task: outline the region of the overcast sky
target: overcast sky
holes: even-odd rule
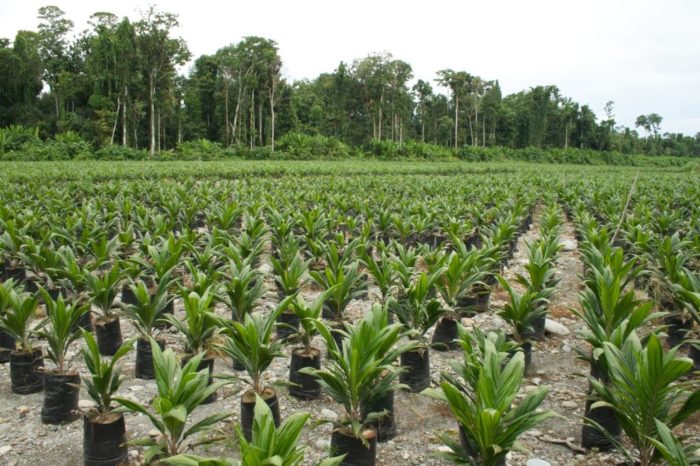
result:
[[[437,70],[448,68],[499,80],[504,93],[512,93],[540,84],[556,84],[563,94],[591,107],[599,117],[604,116],[603,107],[608,100],[614,100],[617,123],[633,127],[637,115],[655,112],[663,117],[662,132],[700,133],[700,0],[450,0],[347,0],[343,2],[329,0],[167,1],[140,2],[132,0],[63,0],[54,2],[30,0],[0,0],[0,37],[13,38],[18,29],[36,30],[38,8],[47,4],[57,4],[75,23],[77,31],[83,30],[90,15],[97,11],[107,11],[136,20],[151,2],[160,9],[178,13],[181,25],[177,33],[185,39],[194,55],[211,54],[221,47],[249,35],[263,36],[277,41],[284,64],[283,73],[288,79],[312,79],[322,72],[333,71],[341,60],[347,62],[374,52],[388,52],[412,65],[415,77],[432,81]]]

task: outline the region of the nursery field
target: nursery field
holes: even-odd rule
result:
[[[0,168],[0,465],[113,465],[122,464],[231,465],[294,464],[423,465],[543,465],[694,464],[700,454],[700,183],[698,172],[683,167],[655,168],[480,163],[356,162],[7,162]]]

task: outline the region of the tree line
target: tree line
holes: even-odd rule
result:
[[[57,6],[39,8],[37,31],[18,31],[13,41],[0,38],[0,127],[16,125],[37,129],[42,138],[73,134],[95,147],[114,145],[147,150],[152,154],[181,146],[184,142],[207,140],[225,147],[269,147],[273,152],[280,135],[297,134],[333,138],[352,147],[366,147],[381,140],[401,145],[408,141],[452,148],[501,146],[511,148],[573,148],[636,154],[700,156],[700,134],[661,133],[662,117],[654,113],[639,116],[633,129],[616,124],[613,101],[608,102],[600,119],[590,107],[563,95],[555,85],[544,85],[503,96],[498,79],[489,79],[459,70],[438,70],[434,79],[415,79],[411,65],[387,53],[369,55],[348,63],[340,62],[336,69],[313,78],[290,82],[281,76],[282,61],[275,41],[261,37],[248,37],[217,50],[214,54],[193,57],[185,41],[172,33],[178,22],[177,15],[150,7],[136,22],[104,11],[92,15],[87,29],[75,35],[73,22]],[[182,74],[177,71],[194,58],[188,73]]]

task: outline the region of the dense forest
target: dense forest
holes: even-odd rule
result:
[[[320,144],[325,151],[338,147],[379,153],[405,144],[465,151],[493,148],[579,149],[629,154],[700,156],[700,132],[694,136],[661,132],[662,117],[654,113],[639,116],[633,129],[616,124],[613,101],[609,101],[601,118],[588,106],[563,95],[555,85],[543,85],[503,96],[498,80],[449,69],[437,71],[433,78],[415,79],[411,65],[387,53],[367,55],[309,80],[289,82],[281,76],[282,61],[275,41],[260,37],[246,37],[211,54],[193,57],[184,40],[172,34],[179,21],[175,14],[150,8],[136,21],[103,12],[93,14],[87,30],[76,34],[73,23],[59,7],[47,6],[39,9],[37,31],[18,31],[14,40],[0,38],[0,129],[0,154],[34,141],[78,142],[92,148],[138,149],[153,154],[167,150],[187,148],[188,144],[225,150],[292,150],[300,145]]]

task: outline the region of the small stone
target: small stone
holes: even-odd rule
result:
[[[572,347],[570,345],[566,344],[564,344],[562,348],[562,351],[565,353],[570,353],[572,351]]]
[[[144,387],[140,385],[133,385],[129,387],[129,390],[133,392],[138,392],[144,390]]]
[[[548,333],[560,336],[566,336],[570,334],[569,329],[563,325],[555,321],[550,319],[546,319],[545,324],[545,331]]]
[[[551,466],[551,464],[547,461],[537,458],[532,458],[527,460],[526,466]]]
[[[78,405],[79,409],[83,410],[87,410],[95,407],[96,405],[94,401],[90,400],[79,400]]]
[[[314,444],[317,449],[324,450],[331,446],[329,440],[325,439],[321,439],[317,440]]]
[[[7,445],[0,447],[0,456],[2,456],[9,452],[12,448],[11,446]]]
[[[148,431],[148,436],[152,438],[156,438],[161,435],[160,431],[159,431],[156,429],[152,429]]]
[[[568,400],[561,403],[561,405],[562,407],[570,409],[574,409],[578,407],[578,403]]]
[[[411,456],[409,452],[405,452],[402,456],[402,457],[404,460],[408,460],[410,457]]]
[[[565,251],[572,251],[576,250],[577,246],[577,242],[573,240],[569,239],[565,239],[560,241],[559,245],[560,245],[562,250]]]
[[[541,378],[537,377],[536,377],[532,379],[532,383],[535,385],[540,385],[541,381]]]
[[[538,430],[531,430],[526,432],[533,437],[540,437],[542,434],[542,432]]]
[[[27,414],[29,414],[31,410],[28,406],[20,406],[18,409],[20,419],[21,418],[23,418],[27,416]]]
[[[325,408],[321,410],[321,416],[325,419],[327,419],[333,421],[337,420],[338,416],[337,413],[329,409]]]

